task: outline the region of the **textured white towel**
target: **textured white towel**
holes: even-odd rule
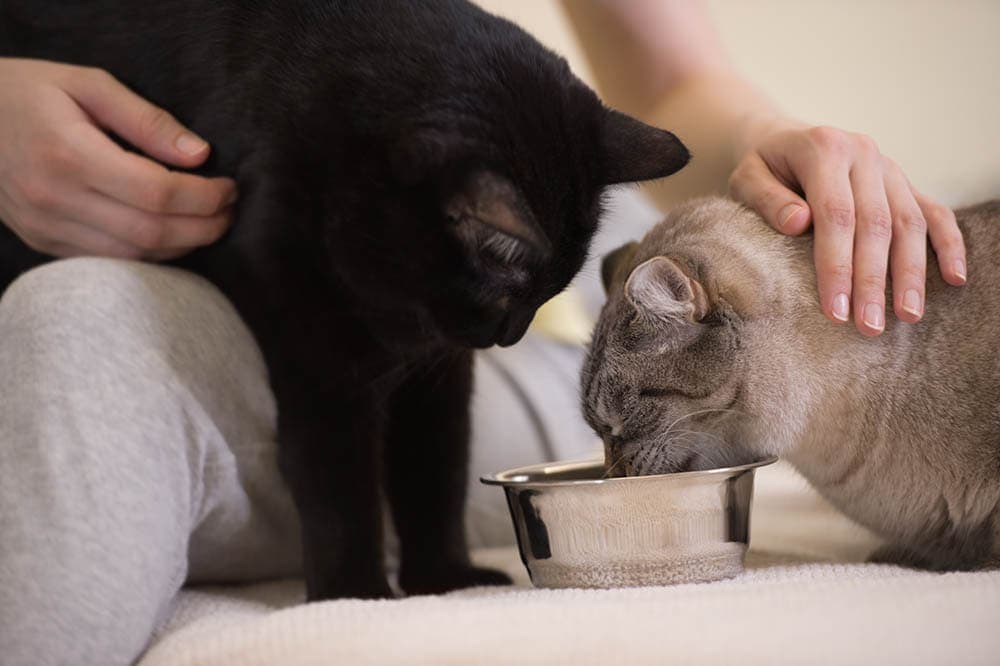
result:
[[[746,573],[735,579],[711,584],[603,591],[530,589],[514,548],[478,551],[478,561],[507,569],[517,577],[518,588],[467,590],[439,597],[422,597],[393,601],[339,601],[300,606],[302,583],[290,581],[235,588],[190,589],[180,597],[175,615],[142,661],[140,666],[291,666],[321,664],[582,664],[648,663],[705,664],[1000,664],[1000,572],[937,574],[860,563],[877,541],[824,504],[788,467],[778,466],[761,472],[754,507],[753,544]]]

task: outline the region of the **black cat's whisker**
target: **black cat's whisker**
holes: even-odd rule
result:
[[[368,380],[369,386],[377,386],[383,383],[398,384],[410,379],[413,375],[420,367],[419,363],[413,361],[409,361],[391,367],[382,373],[373,377]]]

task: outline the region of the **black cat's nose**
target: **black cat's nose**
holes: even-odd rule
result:
[[[503,319],[497,331],[497,344],[502,347],[506,347],[512,345],[520,340],[526,332],[533,318],[533,313],[512,313]]]

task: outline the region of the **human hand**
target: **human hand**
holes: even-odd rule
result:
[[[879,335],[885,328],[885,295],[887,267],[891,270],[894,311],[899,319],[913,323],[923,316],[927,257],[926,240],[929,234],[944,280],[955,286],[966,282],[965,246],[953,212],[915,190],[897,164],[883,155],[870,137],[827,127],[811,127],[785,120],[766,119],[747,122],[741,146],[741,158],[729,181],[731,194],[759,212],[771,225],[786,234],[800,234],[813,224],[815,237],[814,255],[821,306],[825,314],[835,322],[846,322],[853,308],[855,325],[863,335]]]
[[[236,196],[235,182],[226,178],[206,178],[169,170],[152,160],[121,148],[104,131],[112,132],[159,161],[182,167],[194,167],[206,161],[210,146],[185,128],[169,114],[136,95],[104,71],[44,61],[0,58],[0,219],[32,248],[53,256],[98,255],[125,258],[159,260],[174,258],[218,239],[230,223],[230,208]]]

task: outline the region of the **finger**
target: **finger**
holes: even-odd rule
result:
[[[158,215],[130,207],[97,192],[86,192],[72,200],[72,207],[61,212],[68,217],[105,234],[109,235],[130,246],[137,247],[148,257],[160,252],[178,250],[182,252],[217,241],[227,229],[231,220],[231,211],[227,209],[213,216],[201,217]]]
[[[926,221],[905,177],[897,166],[889,160],[885,160],[883,169],[885,188],[892,217],[892,238],[890,257],[894,311],[899,319],[914,324],[924,315],[927,250]]]
[[[892,232],[892,219],[885,189],[880,155],[875,151],[868,151],[856,160],[850,171],[850,181],[854,199],[856,215],[856,229],[854,242],[853,299],[855,326],[863,335],[878,335],[885,329],[885,293],[888,262]]]
[[[911,190],[926,219],[928,234],[936,254],[942,276],[950,285],[961,286],[967,282],[966,250],[961,230],[959,228],[953,211],[916,191],[911,185]]]
[[[62,86],[73,98],[98,124],[120,136],[137,148],[161,161],[185,167],[192,167],[204,162],[210,151],[209,144],[203,139],[187,129],[171,115],[133,92],[108,73],[100,69],[78,68]]]
[[[149,261],[156,262],[166,261],[179,258],[191,252],[197,248],[174,248],[170,249],[164,249],[146,252],[144,258]]]
[[[205,178],[189,174],[171,171],[148,159],[120,148],[98,129],[93,127],[84,127],[72,137],[79,152],[90,157],[88,168],[82,175],[85,182],[94,189],[132,207],[158,214],[208,216],[216,214],[231,204],[236,198],[235,182],[226,178]]]
[[[852,288],[855,211],[847,161],[836,157],[811,160],[801,167],[803,188],[812,211],[814,232],[814,259],[817,271],[817,283],[822,311],[833,321],[843,323],[849,319]]]
[[[97,256],[127,259],[138,259],[142,257],[142,250],[121,241],[107,234],[72,220],[60,218],[54,218],[45,220],[46,238],[35,239],[31,245],[43,253],[62,258],[77,256]]]
[[[801,197],[787,187],[776,177],[763,159],[755,153],[744,159],[734,171],[729,180],[730,194],[737,200],[744,202],[756,211],[777,230],[790,235],[800,234],[808,228],[811,217],[809,207]]]

